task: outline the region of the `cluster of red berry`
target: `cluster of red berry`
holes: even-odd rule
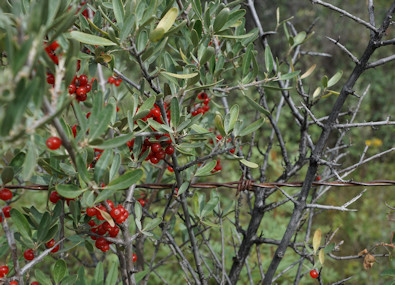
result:
[[[159,142],[152,143],[147,139],[145,139],[144,144],[143,143],[141,154],[145,153],[149,148],[151,150],[145,160],[147,161],[150,160],[150,162],[154,164],[158,164],[159,162],[165,158],[166,154],[168,155],[172,155],[173,154],[175,150],[173,146],[168,143],[171,141]],[[132,152],[134,143],[134,138],[133,140],[128,142],[127,144],[129,148],[130,152],[131,150]],[[162,136],[157,136],[157,140],[158,139]],[[165,134],[164,136],[168,135],[169,134]],[[132,153],[132,157],[133,159],[133,155]]]
[[[108,220],[98,226],[93,219],[88,224],[92,227],[90,231],[98,235],[103,236],[108,233],[110,237],[115,237],[119,234],[119,229],[117,225],[111,226]],[[110,215],[118,224],[122,223],[128,218],[129,214],[121,204],[114,208],[114,204],[111,200],[107,200],[107,203],[111,209]],[[99,220],[104,220],[102,213],[107,211],[103,204],[98,206],[86,209],[86,213],[90,218],[95,216]],[[109,245],[112,243],[108,241],[103,237],[97,238],[95,236],[91,236],[92,240],[96,240],[95,245],[96,247],[104,252],[109,250]]]
[[[210,101],[210,97],[209,99],[207,93],[203,92],[202,92],[198,94],[197,97],[201,102],[198,103],[193,106],[192,116],[195,116],[201,113],[204,114],[210,109],[209,105],[208,105]]]
[[[47,248],[51,248],[54,247],[51,251],[52,253],[56,253],[59,249],[60,247],[59,243],[55,248],[54,246],[56,242],[54,239],[52,239],[45,244]]]
[[[122,84],[122,79],[120,78],[117,79],[112,76],[111,75],[108,79],[108,83],[110,84],[114,84],[116,87],[120,86],[121,82]]]
[[[111,212],[110,213],[111,217],[115,219],[115,221],[119,224],[123,222],[127,219],[129,215],[128,211],[126,211],[122,205],[118,205],[117,207],[112,208]]]
[[[13,196],[12,192],[9,189],[5,188],[1,190],[0,191],[0,200],[7,201],[7,200],[11,200]],[[10,216],[10,212],[11,208],[10,206],[6,206],[2,208],[2,212],[3,212],[5,218],[9,218]],[[0,215],[0,224],[2,221],[2,215]]]
[[[95,79],[96,78],[92,78],[90,85],[88,82],[88,77],[84,74],[83,74],[79,76],[80,77],[75,76],[68,88],[69,95],[70,94],[76,94],[76,100],[80,102],[82,101],[82,102],[86,100],[87,99],[87,95],[91,90],[91,85]]]

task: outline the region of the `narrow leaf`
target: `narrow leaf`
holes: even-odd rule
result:
[[[125,145],[127,141],[129,141],[133,138],[133,134],[128,134],[124,135],[121,135],[112,139],[104,141],[104,142],[99,144],[95,144],[91,143],[92,146],[99,149],[111,149],[116,148],[120,146]],[[102,158],[103,157],[99,158],[102,159]]]
[[[176,128],[178,125],[180,121],[180,113],[179,102],[177,98],[178,97],[173,97],[171,101],[171,122],[173,126],[173,128]]]
[[[264,114],[265,115],[269,116],[270,114],[270,112],[261,106],[252,99],[250,97],[246,96],[245,97],[249,103],[251,107],[252,107],[256,110]]]
[[[319,260],[322,266],[323,264],[324,266],[325,256],[324,249],[321,249],[319,252]]]
[[[152,220],[144,227],[143,231],[150,231],[157,227],[162,221],[162,217],[157,217]]]
[[[316,64],[314,64],[302,75],[301,75],[300,79],[304,79],[311,75],[315,69],[316,68]]]
[[[216,32],[220,31],[223,26],[224,26],[228,19],[230,14],[230,9],[226,7],[227,8],[222,9],[215,18],[213,26],[214,32]]]
[[[22,235],[23,236],[29,238],[32,236],[31,230],[29,225],[28,221],[25,216],[16,209],[14,208],[12,208],[10,212],[12,221],[16,226]]]
[[[161,74],[170,76],[175,78],[182,79],[187,79],[192,78],[198,75],[200,73],[194,72],[196,73],[184,74],[177,74],[169,72],[161,72]]]
[[[71,184],[60,184],[56,185],[56,190],[60,196],[67,198],[72,199],[79,197],[85,190],[80,189],[77,185]]]
[[[336,84],[341,78],[343,74],[343,71],[338,71],[335,75],[330,78],[327,83],[327,88],[328,88]]]
[[[265,63],[266,69],[269,74],[272,72],[274,65],[273,56],[271,50],[269,46],[268,45],[265,49]]]
[[[124,9],[123,5],[122,0],[112,0],[113,7],[114,13],[115,19],[116,17],[117,24],[121,27],[123,26],[124,14]]]
[[[265,120],[266,119],[262,118],[256,121],[251,124],[250,124],[245,128],[242,129],[240,133],[240,136],[244,136],[249,134],[257,130],[264,124]]]
[[[313,241],[313,247],[314,253],[316,253],[320,245],[321,241],[322,232],[320,228],[316,230],[314,234]]]
[[[216,160],[212,160],[204,165],[204,166],[200,168],[196,171],[195,176],[206,176],[211,174],[211,170],[213,170],[217,163],[217,161]]]
[[[174,7],[170,9],[169,9],[162,19],[160,21],[157,26],[157,28],[161,28],[166,32],[169,30],[174,23],[178,15],[178,8]]]
[[[104,174],[107,169],[107,167],[109,164],[112,154],[112,150],[108,149],[106,149],[101,155],[95,166],[94,173],[94,179],[96,183],[99,183],[101,180]]]
[[[293,71],[295,72],[291,72],[287,74],[281,74],[279,80],[288,80],[293,78],[297,76],[300,72],[301,71]]]
[[[100,37],[93,35],[77,31],[72,31],[70,34],[72,38],[73,38],[78,41],[86,44],[104,46],[109,46],[116,45],[115,43],[105,38]]]
[[[113,180],[107,187],[107,189],[114,190],[119,190],[126,189],[132,185],[138,182],[143,175],[143,171],[140,169],[135,169],[137,170],[132,170],[125,173],[121,176]]]
[[[229,112],[225,117],[224,124],[225,133],[228,134],[232,131],[237,120],[239,115],[239,107],[237,104],[232,106]]]
[[[218,131],[219,131],[222,136],[226,136],[226,133],[223,125],[222,118],[219,114],[217,114],[214,120],[215,125]]]
[[[241,159],[240,162],[246,166],[250,168],[258,168],[259,166],[259,165],[253,162],[248,161],[244,159]]]

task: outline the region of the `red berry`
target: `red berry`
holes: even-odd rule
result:
[[[207,98],[208,98],[208,97],[207,93],[203,92],[199,93],[197,97],[199,98],[197,99],[204,100]]]
[[[18,285],[18,282],[16,281],[12,281],[8,284],[11,285]]]
[[[145,199],[141,198],[137,200],[141,205],[143,207],[144,207],[146,202]]]
[[[87,208],[86,210],[86,214],[91,217],[95,216],[97,212],[97,211],[96,209],[92,207],[93,208]]]
[[[115,83],[116,79],[114,77],[110,76],[108,79],[108,83],[113,84]]]
[[[61,142],[60,138],[56,137],[51,137],[47,139],[46,144],[49,149],[54,150],[58,149],[61,145],[62,141]]]
[[[194,116],[198,115],[197,109],[196,111],[195,109],[192,113],[192,116]]]
[[[1,223],[3,219],[1,214],[0,216],[0,223]]]
[[[5,265],[4,266],[0,266],[0,278],[1,278],[8,274],[9,272],[9,267]]]
[[[92,227],[96,226],[96,224],[94,220],[90,220],[88,223],[88,225]]]
[[[117,79],[116,81],[115,79],[114,85],[118,87],[118,85],[119,87],[122,81],[122,79]]]
[[[25,250],[24,254],[24,258],[29,261],[34,259],[34,256],[33,249],[29,249]]]
[[[159,163],[159,159],[156,157],[154,156],[150,158],[150,162],[154,164],[155,164]]]
[[[101,247],[101,251],[104,252],[108,251],[109,249],[109,244],[108,243],[106,244]]]
[[[72,128],[73,137],[75,138],[77,134],[77,125],[74,125]]]
[[[161,113],[159,108],[155,108],[151,110],[150,113],[151,116],[156,118],[160,118]]]
[[[103,235],[106,234],[107,231],[106,230],[103,226],[104,225],[101,225],[97,227],[97,231],[95,232],[99,235]]]
[[[0,191],[0,199],[5,201],[8,200],[12,199],[13,195],[11,191],[9,189],[5,188],[1,190]]]
[[[52,248],[55,244],[55,240],[53,239],[52,239],[46,243],[46,247],[48,248]],[[52,250],[50,251],[53,253],[55,253],[59,250],[60,246],[58,245]]]
[[[9,206],[4,206],[2,210],[5,217],[8,218],[10,217],[10,213],[11,207]]]
[[[80,86],[82,87],[79,87],[76,91],[77,96],[81,96],[81,98],[84,94],[85,96],[87,92],[88,92],[86,87],[84,86]]]
[[[174,169],[170,166],[167,167],[167,168],[170,172],[174,172]]]
[[[171,155],[173,154],[175,150],[173,146],[169,145],[165,150],[166,154]]]
[[[208,105],[204,105],[202,108],[202,109],[204,112],[204,113],[208,111],[209,111],[210,107]]]
[[[161,145],[158,143],[154,143],[151,145],[151,149],[153,152],[157,152],[161,150]]]
[[[101,237],[97,239],[95,243],[95,246],[99,249],[108,244],[107,240],[103,237]]]
[[[56,240],[52,239],[45,244],[47,248],[50,248],[54,246],[55,245],[55,241]]]
[[[46,79],[48,84],[54,84],[55,82],[55,78],[53,74],[49,73],[47,73],[47,79]]]
[[[86,84],[85,86],[87,90],[87,93],[91,91],[92,86],[90,84]]]
[[[210,100],[211,99],[207,98],[203,100],[203,104],[206,105],[208,105],[210,101]]]
[[[119,228],[116,226],[114,226],[114,227],[110,229],[109,233],[110,237],[115,237],[117,236],[119,232]]]
[[[314,279],[315,279],[319,276],[318,272],[314,269],[310,271],[310,276]]]
[[[81,95],[77,95],[76,98],[77,101],[82,102],[86,101],[87,97],[87,95],[85,94]]]
[[[322,180],[321,179],[320,175],[319,177],[318,175],[315,180],[318,181]]]
[[[55,252],[59,251],[60,247],[59,243],[55,248],[50,251],[53,253],[57,253]]]
[[[229,152],[233,154],[235,153],[235,149],[231,149]]]
[[[122,214],[119,208],[117,207],[118,208],[113,208],[110,213],[111,217],[115,219],[116,219],[122,215]]]
[[[136,262],[137,260],[137,256],[134,252],[132,258],[133,262]]]
[[[80,86],[84,86],[88,84],[88,77],[85,75],[81,75],[79,78]]]
[[[86,115],[87,120],[90,116],[92,114],[90,113],[92,112],[88,112]]]
[[[109,206],[111,209],[114,208],[114,203],[110,200],[108,200],[106,201]]]
[[[111,230],[111,226],[107,221],[103,223],[102,226],[105,231],[109,232]]]
[[[155,152],[155,157],[159,160],[160,160],[164,159],[166,154],[164,150],[161,149],[161,150],[156,153]]]
[[[56,191],[52,191],[54,192],[51,192],[49,199],[52,203],[56,204],[61,198],[57,192]]]
[[[39,282],[35,281],[30,284],[31,285],[39,285]]]

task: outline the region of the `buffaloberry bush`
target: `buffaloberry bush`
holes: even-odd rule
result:
[[[393,124],[389,121],[355,124],[361,101],[352,101],[347,112],[341,109],[348,97],[362,98],[353,88],[356,81],[366,69],[384,64],[392,58],[376,62],[370,60],[373,51],[392,42],[382,42],[395,8],[393,3],[380,26],[360,20],[356,22],[371,31],[362,58],[350,56],[356,67],[345,80],[339,70],[329,77],[319,70],[303,56],[317,54],[308,51],[310,41],[316,37],[308,24],[300,32],[292,25],[292,18],[283,17],[277,9],[273,14],[273,23],[263,28],[253,1],[192,1],[122,0],[104,1],[17,0],[0,2],[0,101],[1,173],[0,196],[0,284],[233,284],[239,283],[287,284],[314,281],[339,282],[349,276],[333,274],[325,258],[336,259],[342,245],[333,238],[338,229],[312,222],[325,211],[355,211],[348,207],[364,193],[337,200],[324,200],[336,185],[327,182],[345,183],[346,176],[361,165],[384,155],[385,151],[365,160],[368,144],[358,159],[341,164],[343,157],[347,157],[352,135],[347,133],[350,128]],[[392,239],[349,259],[364,258],[364,268],[372,268],[376,256],[387,257],[389,252],[376,253],[376,249],[394,248]],[[276,52],[270,46],[281,45]],[[346,48],[333,41],[348,53]]]

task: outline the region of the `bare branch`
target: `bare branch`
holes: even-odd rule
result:
[[[314,4],[319,4],[330,9],[335,11],[355,21],[358,23],[363,25],[377,34],[379,31],[376,27],[369,23],[353,15],[348,12],[333,5],[323,1],[319,0],[312,0],[310,1]]]
[[[326,38],[328,39],[336,45],[343,51],[352,59],[354,63],[358,64],[360,63],[357,57],[352,54],[346,47],[341,44],[340,44],[338,40],[335,40],[327,36]]]
[[[371,63],[368,63],[366,67],[367,69],[370,68],[374,68],[378,66],[383,65],[394,60],[395,60],[395,55],[391,55],[391,56],[386,57]]]

